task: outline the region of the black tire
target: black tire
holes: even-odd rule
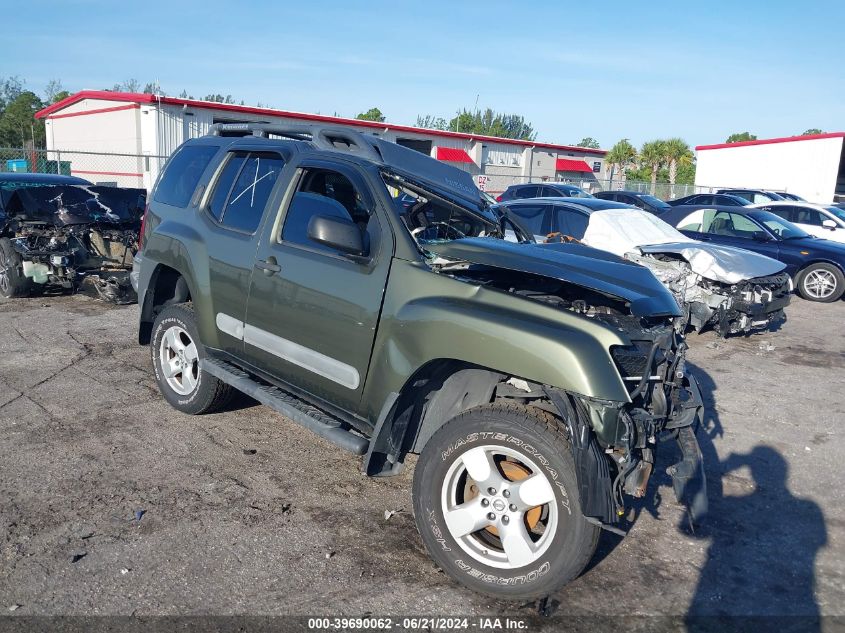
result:
[[[33,287],[33,280],[23,275],[23,261],[21,256],[14,248],[9,238],[0,238],[0,295],[6,298],[28,297]]]
[[[512,404],[492,404],[473,408],[455,417],[435,433],[423,450],[416,467],[413,488],[413,504],[417,527],[428,551],[437,564],[453,579],[475,591],[506,600],[520,600],[541,598],[554,593],[580,574],[593,556],[601,529],[586,521],[581,513],[574,463],[565,426],[558,418],[540,409]],[[532,461],[554,492],[554,502],[541,507],[543,516],[549,517],[554,504],[557,517],[556,526],[545,549],[539,548],[539,557],[524,565],[507,568],[489,565],[469,552],[466,543],[480,543],[482,559],[491,540],[487,527],[462,538],[463,545],[456,540],[447,524],[443,507],[449,497],[454,474],[465,466],[454,467],[471,450],[483,447],[500,448],[515,452]],[[510,557],[500,545],[490,548],[494,555]],[[494,496],[480,501],[491,510],[498,499]],[[499,476],[505,472],[498,461]],[[529,523],[529,512],[523,520]]]
[[[230,401],[235,391],[232,387],[200,369],[198,365],[200,359],[205,358],[205,351],[200,341],[193,309],[191,303],[183,303],[169,306],[163,309],[156,318],[153,327],[151,346],[152,361],[156,380],[160,391],[169,404],[181,412],[195,415],[215,412],[226,406]],[[192,389],[187,393],[179,393],[168,382],[162,366],[162,341],[170,329],[184,332],[196,348],[197,356],[196,363],[189,363],[193,369],[189,370],[196,382]]]
[[[826,263],[815,263],[809,265],[798,274],[796,284],[800,296],[806,300],[825,303],[831,303],[840,299],[845,291],[845,276],[837,266]],[[829,292],[829,285],[822,291],[818,285],[809,285],[820,277],[835,285]]]

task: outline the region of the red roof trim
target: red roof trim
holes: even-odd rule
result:
[[[468,163],[475,163],[465,150],[445,147],[436,147],[435,157],[437,160],[453,162]]]
[[[43,109],[36,114],[36,118],[44,118],[62,109],[85,99],[93,99],[144,104],[160,103],[251,114],[288,117],[308,121],[346,124],[375,129],[388,130],[449,138],[458,138],[466,140],[486,141],[528,147],[593,154],[605,155],[607,151],[573,146],[468,134],[463,133],[428,129],[399,125],[279,110],[178,98],[148,94],[87,90],[81,91]]]
[[[64,114],[51,115],[46,117],[48,119],[56,119],[81,116],[111,112],[127,110],[140,108],[140,104],[134,103],[127,105],[96,109]]]
[[[588,172],[592,173],[593,169],[585,161],[565,158],[557,158],[555,165],[556,171],[584,172]]]
[[[812,140],[835,138],[845,138],[845,132],[834,132],[828,133],[767,139],[729,143],[695,146],[696,151],[704,150],[728,148],[757,145],[773,144],[778,143]]]

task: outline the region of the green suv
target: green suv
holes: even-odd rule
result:
[[[140,344],[150,345],[156,380],[165,399],[182,413],[201,414],[223,408],[238,389],[343,448],[363,456],[362,470],[373,477],[398,474],[408,453],[417,454],[412,503],[419,532],[433,559],[455,580],[475,590],[509,600],[548,596],[578,575],[592,558],[601,528],[623,533],[626,496],[644,496],[659,439],[676,438],[681,460],[670,468],[677,496],[698,516],[706,507],[701,456],[694,434],[703,401],[685,367],[684,318],[676,301],[648,269],[578,243],[530,244],[503,240],[506,231],[527,242],[529,237],[517,218],[491,212],[469,174],[402,146],[344,129],[282,127],[266,124],[219,124],[207,136],[184,143],[170,159],[156,185],[145,216],[139,274]]]

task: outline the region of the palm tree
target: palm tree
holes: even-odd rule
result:
[[[642,164],[651,168],[651,195],[655,195],[657,175],[660,168],[665,162],[666,153],[664,147],[664,141],[658,140],[643,143],[639,156],[640,161]]]
[[[688,144],[681,138],[674,137],[663,142],[665,154],[665,159],[668,164],[670,189],[670,197],[674,198],[675,194],[675,185],[678,167],[682,165],[688,165],[692,163],[693,158],[693,154]]]
[[[608,152],[605,157],[605,161],[610,167],[610,176],[611,186],[616,168],[618,167],[624,178],[624,169],[635,162],[637,155],[636,150],[627,138],[623,138],[614,145]]]

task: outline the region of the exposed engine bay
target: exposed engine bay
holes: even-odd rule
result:
[[[711,325],[721,337],[731,334],[748,334],[754,331],[764,330],[786,319],[784,309],[789,304],[793,288],[791,277],[786,273],[741,280],[732,284],[707,278],[695,272],[687,261],[675,254],[663,253],[643,253],[635,251],[626,253],[625,257],[650,269],[661,282],[669,289],[686,311],[686,318],[690,327],[699,332]]]
[[[138,300],[129,281],[133,257],[137,250],[141,219],[145,205],[146,191],[142,189],[126,189],[113,187],[68,185],[60,186],[29,187],[15,191],[7,205],[0,234],[8,238],[21,260],[23,280],[33,292],[42,291],[50,287],[67,290],[85,290],[106,301],[119,304],[132,303]]]

